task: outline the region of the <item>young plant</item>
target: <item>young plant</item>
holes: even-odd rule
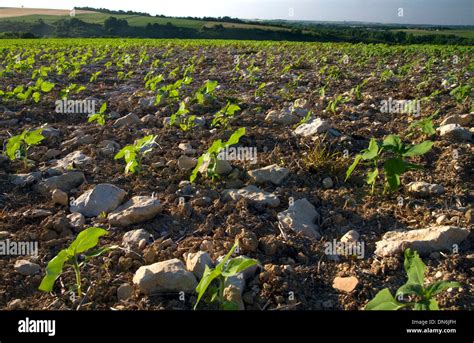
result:
[[[99,71],[94,73],[93,73],[90,78],[89,83],[91,83],[95,82],[98,78],[98,76],[103,72]]]
[[[72,84],[71,84],[60,91],[59,96],[62,99],[66,99],[70,96],[68,95],[73,94],[71,93],[77,94],[85,90],[87,88],[83,86],[78,86],[78,85],[74,83]]]
[[[369,79],[364,79],[361,83],[356,85],[355,87],[350,90],[350,96],[354,96],[355,99],[359,101],[362,100],[362,88],[367,84],[368,80]]]
[[[151,72],[145,76],[145,88],[152,91],[155,91],[156,89],[157,84],[158,84],[164,80],[164,78],[162,74],[161,74],[154,76],[153,77]]]
[[[326,108],[326,111],[329,111],[335,114],[340,104],[342,104],[350,100],[349,99],[348,97],[342,97],[344,96],[340,94],[336,96],[335,95],[334,99],[330,100]]]
[[[216,171],[218,156],[219,152],[227,147],[238,143],[240,139],[246,132],[245,128],[238,128],[225,143],[221,139],[214,141],[210,148],[202,155],[198,159],[196,166],[192,172],[190,178],[190,182],[194,182],[196,178],[202,164],[207,162],[207,176],[213,180],[219,177]]]
[[[176,100],[179,96],[179,88],[183,85],[187,85],[191,83],[192,82],[192,78],[187,76],[180,79],[171,84],[163,86],[158,90],[155,100],[155,105],[159,105],[163,103],[166,99],[170,99],[172,101]]]
[[[263,82],[262,82],[255,91],[254,93],[254,97],[261,97],[264,93],[264,88],[266,87],[267,83]]]
[[[91,259],[100,255],[112,249],[118,248],[115,246],[110,246],[87,252],[89,250],[96,246],[100,237],[108,234],[107,230],[96,227],[89,227],[79,233],[75,240],[71,243],[69,247],[60,251],[48,264],[46,270],[46,274],[41,283],[38,289],[45,292],[51,292],[57,278],[63,273],[64,264],[70,265],[74,271],[76,279],[76,287],[78,296],[82,297],[81,280],[81,267]]]
[[[187,131],[191,129],[196,126],[196,122],[195,121],[196,117],[195,115],[191,115],[189,116],[185,116],[180,119],[179,126],[182,131]]]
[[[385,82],[389,80],[393,77],[395,76],[395,75],[392,70],[388,69],[386,69],[380,74],[379,79],[381,82]]]
[[[308,122],[311,118],[311,114],[312,115],[311,111],[308,111],[304,118],[303,118],[293,127],[296,128],[303,124],[308,123]]]
[[[198,104],[201,105],[206,104],[215,99],[214,94],[214,92],[218,85],[218,81],[214,81],[208,80],[203,86],[198,89],[195,95],[195,98]]]
[[[184,101],[183,100],[180,104],[179,108],[175,113],[171,115],[170,119],[169,126],[177,125],[180,123],[181,117],[185,116],[190,111],[187,109]]]
[[[124,147],[115,155],[114,159],[124,159],[126,163],[125,172],[126,174],[133,173],[140,173],[142,162],[143,156],[150,152],[156,144],[155,140],[158,137],[153,135],[149,135],[135,141],[133,145],[128,145]]]
[[[425,141],[416,145],[408,145],[404,144],[399,136],[394,135],[390,135],[385,138],[383,142],[378,142],[373,138],[370,140],[368,149],[363,149],[356,157],[351,166],[347,169],[345,181],[347,180],[360,162],[365,161],[374,168],[366,174],[366,183],[372,186],[372,194],[374,193],[376,182],[380,175],[379,168],[379,163],[383,161],[383,168],[385,181],[383,194],[389,189],[394,192],[401,185],[400,177],[403,173],[409,170],[414,170],[421,169],[421,166],[406,161],[406,158],[422,155],[428,152],[434,143],[430,141]]]
[[[395,297],[393,297],[389,289],[385,288],[377,293],[377,295],[365,306],[365,310],[397,310],[403,308],[412,308],[415,310],[439,310],[438,303],[434,297],[436,295],[449,288],[458,288],[462,286],[457,282],[447,281],[437,281],[425,287],[424,276],[426,267],[416,251],[407,248],[404,253],[405,258],[404,263],[404,268],[407,274],[408,278],[407,282],[396,291]],[[414,301],[406,302],[400,302],[405,295],[412,295]]]
[[[405,137],[409,137],[413,135],[418,131],[424,136],[429,137],[435,135],[436,133],[433,122],[433,118],[437,116],[439,110],[438,110],[430,116],[413,122],[409,125],[408,130],[410,133]]]
[[[218,301],[222,310],[237,310],[237,304],[224,299],[224,290],[227,278],[234,276],[246,269],[258,263],[258,261],[253,259],[247,258],[241,256],[233,258],[231,257],[238,245],[238,241],[236,241],[232,248],[217,266],[212,269],[206,265],[202,278],[196,288],[198,296],[197,300],[194,306],[194,310],[196,309],[201,299],[207,291],[208,295],[207,299],[211,302]]]
[[[11,92],[6,92],[5,94],[7,97],[16,96],[16,98],[23,101],[27,101],[31,97],[35,103],[39,102],[41,96],[41,92],[46,93],[50,92],[55,85],[56,84],[43,80],[42,78],[38,78],[34,86],[28,86],[27,90],[24,90],[24,87],[21,85],[17,87]]]
[[[470,97],[472,93],[471,91],[472,87],[469,83],[465,85],[460,85],[450,91],[450,95],[453,96],[457,103],[462,104]]]
[[[232,102],[227,102],[226,106],[220,110],[215,114],[213,119],[211,123],[211,127],[215,127],[220,126],[227,128],[229,125],[229,119],[234,116],[235,112],[240,110],[241,108],[236,104],[230,103]]]
[[[101,106],[98,113],[93,114],[89,116],[88,121],[90,123],[95,121],[100,125],[104,125],[105,123],[105,112],[107,108],[107,104],[105,101]]]
[[[42,134],[42,128],[32,131],[28,130],[24,130],[20,135],[13,136],[8,139],[6,146],[6,151],[8,158],[12,161],[19,159],[23,160],[26,168],[28,161],[28,151],[31,146],[37,145],[45,138]]]

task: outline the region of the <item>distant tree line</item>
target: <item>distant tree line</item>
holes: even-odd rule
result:
[[[129,25],[127,20],[110,16],[105,20],[103,25],[85,22],[77,18],[62,19],[49,25],[41,19],[31,23],[12,21],[0,21],[0,38],[66,37],[77,38],[100,37],[159,38],[208,39],[264,40],[310,41],[333,42],[407,44],[445,44],[474,45],[474,39],[442,34],[424,35],[415,35],[401,31],[378,29],[367,29],[360,27],[349,27],[338,25],[320,27],[316,29],[307,29],[295,28],[287,30],[273,30],[265,27],[259,28],[225,27],[221,24],[216,24],[210,27],[204,26],[200,29],[180,27],[170,23],[164,24],[150,23],[142,27]]]
[[[139,12],[128,10],[130,11],[116,10],[111,10],[103,8],[82,7],[74,7],[74,9],[78,10],[82,10],[91,11],[109,14],[122,15],[135,15],[151,17],[152,16],[148,13],[144,12]]]

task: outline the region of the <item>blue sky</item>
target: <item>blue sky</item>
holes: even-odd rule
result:
[[[77,6],[103,7],[105,8],[141,11],[153,14],[161,14],[173,16],[228,16],[251,19],[282,19],[305,20],[338,21],[357,21],[391,23],[438,24],[474,25],[474,0],[237,0],[93,0],[0,0],[0,6],[11,7],[25,7],[67,9]],[[399,16],[399,8],[403,9],[403,16]]]

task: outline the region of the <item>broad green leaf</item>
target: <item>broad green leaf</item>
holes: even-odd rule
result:
[[[13,89],[13,92],[14,94],[23,93],[24,89],[25,88],[21,85],[18,86]]]
[[[376,168],[371,171],[367,173],[367,177],[366,180],[367,184],[371,184],[369,185],[375,184],[377,178],[379,174],[379,172],[378,168]]]
[[[400,175],[406,171],[406,164],[402,159],[398,158],[392,158],[385,161],[384,166],[384,170],[386,179],[392,191],[396,190],[400,184]]]
[[[421,297],[425,296],[424,295],[424,288],[421,286],[423,285],[407,283],[399,288],[396,293],[396,296],[403,295],[417,295]]]
[[[404,256],[405,254],[404,267],[407,274],[408,278],[407,284],[417,284],[423,287],[424,283],[424,277],[426,266],[420,258],[417,252],[408,248],[405,251]]]
[[[145,151],[151,150],[153,146],[152,146],[155,141],[157,137],[156,135],[148,135],[138,140],[135,144],[138,150],[141,150],[143,147],[150,146],[148,150]],[[142,152],[143,155],[146,152]]]
[[[411,157],[425,154],[427,152],[430,150],[434,143],[435,142],[429,141],[425,141],[421,143],[413,146],[408,149],[403,155],[405,157]]]
[[[136,149],[132,146],[128,145],[121,149],[114,157],[114,159],[120,159],[124,157],[127,152],[133,151]]]
[[[350,176],[353,172],[358,164],[362,158],[362,155],[358,154],[357,156],[356,154],[354,161],[351,165],[347,170],[346,172],[346,176],[345,181],[347,181]]]
[[[365,306],[365,310],[397,310],[406,306],[406,305],[399,302],[393,297],[388,288],[385,288],[377,293],[377,295]]]
[[[373,138],[371,138],[368,149],[362,154],[362,159],[365,160],[371,160],[375,158],[378,154],[379,148],[375,139]]]
[[[105,112],[107,108],[107,104],[105,101],[101,106],[99,110],[99,114],[100,112],[101,114]]]
[[[221,139],[217,139],[219,140],[214,141],[211,146],[207,151],[208,154],[216,154],[220,152],[224,147],[225,149],[225,144],[223,143]]]
[[[439,310],[438,302],[434,299],[429,299],[429,307],[428,305],[429,310]]]
[[[211,80],[207,81],[206,86],[205,84],[206,89],[206,93],[208,93],[208,94],[214,91],[218,85],[218,82],[216,81],[209,81]]]
[[[258,263],[256,260],[240,256],[230,260],[227,265],[222,272],[222,276],[228,277],[233,276],[250,267],[257,264]]]
[[[88,122],[92,122],[97,121],[98,124],[100,125],[104,125],[105,123],[105,118],[103,114],[101,113],[97,113],[95,114],[94,114],[88,118]]]
[[[45,137],[42,134],[42,130],[41,128],[36,130],[28,132],[25,136],[25,141],[27,145],[32,146],[30,145],[35,145],[42,141]]]
[[[230,136],[230,137],[228,141],[225,144],[224,142],[224,146],[229,146],[235,144],[237,144],[242,136],[245,135],[246,131],[247,130],[243,127],[238,129]]]
[[[108,231],[102,228],[96,227],[90,227],[85,230],[81,231],[76,238],[67,249],[68,256],[73,256],[81,253],[96,246],[100,237],[106,235],[108,235]]]
[[[202,104],[204,102],[204,98],[203,94],[198,92],[197,94],[196,92],[196,98],[198,102],[198,104]]]
[[[17,135],[10,138],[7,143],[6,148],[7,155],[11,161],[16,160],[17,156],[17,151],[20,150],[21,146],[22,139],[21,135]]]
[[[403,153],[403,144],[399,136],[395,135],[388,135],[384,140],[382,144],[383,147],[387,149],[391,150],[397,153]]]
[[[55,85],[56,84],[49,82],[45,81],[41,83],[41,91],[44,92],[50,92]]]
[[[431,297],[432,296],[440,293],[445,290],[449,288],[460,288],[461,284],[457,282],[449,281],[439,281],[429,285],[426,289],[427,297]]]
[[[64,264],[69,258],[68,256],[67,249],[63,249],[48,263],[46,270],[46,275],[43,279],[38,289],[42,291],[48,292],[52,291],[55,281],[59,277],[62,272]]]
[[[240,110],[241,109],[238,105],[234,104],[229,104],[225,112],[226,112],[227,115],[233,115],[235,112]]]
[[[35,103],[38,103],[40,100],[40,93],[38,92],[34,92],[32,96],[33,99]],[[26,96],[25,97],[26,99]]]

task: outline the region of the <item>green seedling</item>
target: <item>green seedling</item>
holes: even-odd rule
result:
[[[362,95],[362,88],[368,83],[368,79],[364,79],[361,83],[352,88],[349,93],[350,96],[354,96],[355,99],[359,101],[362,100],[363,96]]]
[[[262,82],[255,91],[254,93],[254,97],[261,97],[264,93],[264,88],[266,87],[267,83],[263,82]]]
[[[187,109],[184,101],[183,100],[180,104],[179,109],[175,113],[170,116],[170,119],[169,126],[177,125],[180,123],[181,119],[181,117],[184,117],[190,111]]]
[[[85,90],[87,88],[73,83],[68,86],[60,91],[59,96],[62,99],[66,99],[68,98],[70,94],[77,94]]]
[[[354,161],[351,166],[347,169],[345,180],[347,180],[361,161],[367,161],[367,164],[372,165],[373,169],[366,174],[366,183],[372,186],[372,194],[374,193],[376,182],[380,174],[380,168],[379,164],[383,162],[383,169],[385,181],[384,186],[384,195],[389,189],[393,191],[397,190],[401,183],[400,176],[405,172],[409,170],[416,170],[421,169],[421,166],[409,162],[405,159],[422,155],[429,151],[434,143],[431,141],[425,141],[416,145],[410,145],[404,144],[399,136],[394,135],[390,135],[385,138],[383,142],[378,142],[373,138],[370,140],[368,148],[363,150],[356,156]]]
[[[154,92],[156,90],[156,86],[164,80],[164,78],[162,74],[156,75],[157,76],[152,76],[151,72],[145,76],[145,88]]]
[[[392,70],[388,69],[386,69],[380,74],[379,78],[381,82],[385,82],[391,79],[391,78],[395,76],[395,75]]]
[[[162,104],[164,100],[169,99],[172,101],[176,100],[179,96],[179,90],[182,85],[187,85],[191,83],[192,82],[192,78],[187,76],[180,79],[178,80],[172,84],[166,85],[161,87],[158,91],[155,100],[155,105],[157,105]]]
[[[408,130],[410,133],[405,137],[409,137],[419,132],[424,136],[429,137],[435,135],[436,133],[433,122],[434,117],[436,117],[439,111],[438,109],[437,111],[430,116],[413,122],[409,125]]]
[[[93,73],[90,78],[89,83],[91,83],[95,82],[98,78],[98,76],[103,72],[99,71],[94,73]]]
[[[119,71],[117,74],[117,78],[120,80],[124,80],[128,79],[132,76],[134,72],[131,70],[127,72],[126,73],[122,71]]]
[[[190,178],[190,182],[194,182],[196,178],[200,168],[203,163],[208,163],[207,168],[207,176],[213,180],[219,177],[216,171],[218,156],[219,152],[227,147],[238,143],[240,139],[246,132],[245,128],[238,128],[225,143],[221,139],[214,141],[209,149],[202,155],[198,159],[196,166],[192,172]]]
[[[308,111],[304,118],[301,119],[294,127],[296,128],[303,124],[308,123],[308,122],[311,118],[311,111]]]
[[[457,103],[462,104],[470,97],[472,97],[472,87],[469,83],[465,85],[460,85],[450,91],[450,95],[453,96]]]
[[[185,102],[181,102],[180,105],[179,109],[175,113],[171,115],[170,119],[169,126],[178,126],[181,130],[186,131],[187,131],[193,128],[196,124],[195,122],[196,116],[194,115],[186,116],[190,112],[186,108]]]
[[[378,292],[376,296],[365,306],[365,310],[398,310],[404,308],[411,308],[415,310],[439,310],[438,303],[435,298],[436,295],[449,288],[458,288],[462,286],[457,282],[447,281],[437,281],[425,287],[424,275],[427,268],[416,251],[407,248],[404,253],[404,268],[407,274],[408,278],[407,282],[396,291],[396,298],[393,297],[389,289],[385,288]],[[412,301],[408,302],[401,302],[406,295],[412,296]]]
[[[218,85],[218,81],[214,81],[208,80],[203,86],[198,89],[195,95],[195,100],[196,100],[198,104],[203,105],[206,101],[206,103],[215,99],[214,94],[214,92]]]
[[[195,115],[191,115],[189,116],[185,116],[180,119],[179,126],[182,131],[187,131],[191,129],[196,126],[196,122],[195,121],[196,117]]]
[[[10,98],[15,97],[20,100],[26,101],[31,97],[36,104],[40,101],[41,93],[47,93],[51,91],[56,84],[43,80],[42,78],[38,78],[34,86],[29,86],[25,91],[25,87],[22,85],[16,87],[11,91],[4,92],[0,90],[0,95],[7,97],[5,98]]]
[[[326,111],[329,111],[335,114],[340,104],[342,104],[348,102],[350,99],[347,97],[342,97],[344,96],[340,94],[336,96],[331,100],[330,100],[326,108]]]
[[[142,160],[143,156],[150,152],[156,144],[155,140],[158,137],[153,135],[149,135],[135,141],[133,145],[128,145],[124,147],[115,155],[114,159],[124,159],[126,163],[125,172],[126,174],[133,173],[131,174],[140,173],[142,164]]]
[[[236,111],[239,111],[241,108],[236,104],[230,103],[232,102],[227,102],[226,106],[220,110],[215,114],[213,119],[211,123],[211,127],[215,127],[220,126],[226,128],[229,126],[229,119],[233,117]]]
[[[57,279],[63,272],[64,265],[70,265],[74,271],[76,279],[76,288],[78,296],[82,297],[81,282],[81,267],[91,259],[100,255],[112,249],[118,248],[115,246],[109,246],[100,248],[96,250],[90,251],[89,250],[95,247],[98,243],[99,238],[108,234],[107,230],[96,227],[89,227],[79,233],[75,240],[71,243],[69,247],[60,251],[48,264],[46,270],[46,274],[41,283],[38,289],[45,292],[51,292],[53,288],[54,284]]]
[[[222,310],[237,310],[237,304],[224,299],[224,290],[227,278],[234,276],[246,269],[258,263],[258,260],[247,258],[241,256],[233,258],[231,257],[238,245],[238,241],[236,241],[232,248],[217,266],[212,269],[206,265],[202,278],[196,288],[196,290],[198,297],[194,307],[196,309],[201,299],[207,291],[208,295],[207,297],[209,302],[213,302],[218,301]]]
[[[28,130],[24,130],[20,135],[13,136],[8,139],[6,146],[6,151],[8,158],[12,161],[17,159],[21,159],[24,161],[25,167],[28,165],[28,151],[31,146],[37,145],[45,138],[42,134],[42,128],[32,131]]]
[[[90,123],[95,121],[100,125],[104,125],[105,123],[105,112],[107,108],[107,104],[105,101],[101,106],[98,113],[93,114],[89,116],[88,121]]]

